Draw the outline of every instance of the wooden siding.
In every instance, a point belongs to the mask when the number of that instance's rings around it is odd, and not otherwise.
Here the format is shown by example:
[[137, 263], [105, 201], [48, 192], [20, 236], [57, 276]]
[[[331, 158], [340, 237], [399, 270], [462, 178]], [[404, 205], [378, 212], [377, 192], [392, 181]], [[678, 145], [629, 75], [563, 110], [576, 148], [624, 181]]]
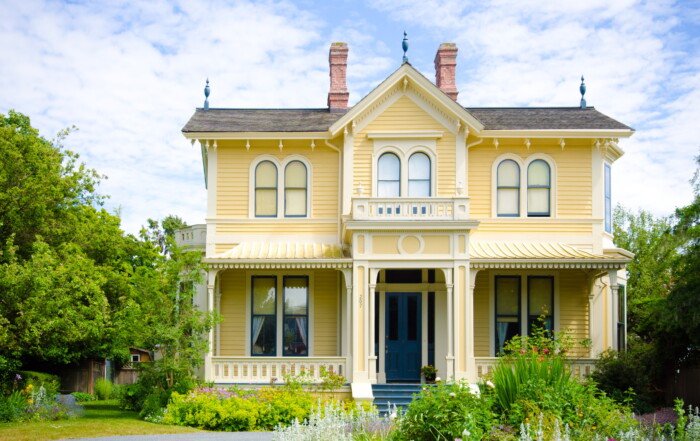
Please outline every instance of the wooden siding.
[[220, 273], [221, 305], [220, 343], [221, 355], [226, 356], [246, 356], [246, 310], [246, 287], [247, 279], [243, 271], [234, 271], [230, 270]]
[[258, 233], [270, 232], [291, 234], [302, 233], [331, 234], [337, 233], [338, 224], [337, 220], [311, 221], [308, 219], [300, 220], [298, 219], [286, 221], [281, 219], [276, 221], [251, 219], [245, 222], [226, 224], [227, 223], [217, 224], [216, 230], [218, 235], [225, 234]]
[[338, 330], [338, 271], [332, 270], [316, 270], [314, 274], [314, 355], [317, 356], [333, 356], [337, 355], [338, 349], [338, 342], [337, 338]]
[[559, 327], [560, 331], [566, 331], [570, 334], [574, 347], [571, 355], [585, 357], [589, 356], [589, 351], [581, 346], [581, 341], [589, 338], [589, 310], [588, 287], [587, 279], [584, 273], [580, 271], [561, 271], [559, 279], [559, 312], [560, 316], [559, 323]]
[[443, 131], [443, 137], [437, 140], [436, 145], [437, 165], [437, 196], [453, 196], [455, 192], [455, 148], [456, 140], [454, 135], [406, 96], [403, 96], [378, 116], [359, 133], [354, 136], [354, 160], [353, 169], [354, 177], [353, 184], [356, 189], [361, 183], [366, 192], [371, 193], [373, 187], [372, 176], [374, 141], [367, 138], [367, 132], [374, 131], [391, 131], [424, 130]]
[[474, 352], [476, 357], [487, 357], [491, 355], [490, 334], [490, 277], [488, 272], [484, 271], [480, 271], [477, 275], [474, 293]]
[[[531, 144], [529, 149], [525, 147], [522, 139], [500, 139], [498, 148], [494, 147], [492, 140], [486, 139], [483, 143], [471, 148], [468, 153], [468, 178], [471, 215], [476, 218], [492, 218], [492, 165], [499, 156], [508, 153], [514, 154], [525, 160], [531, 155], [538, 153], [549, 155], [556, 164], [556, 215], [560, 218], [587, 218], [592, 216], [592, 149], [590, 140], [566, 140], [566, 145], [563, 150], [557, 140], [543, 139], [530, 139]], [[525, 181], [520, 185], [526, 185]]]

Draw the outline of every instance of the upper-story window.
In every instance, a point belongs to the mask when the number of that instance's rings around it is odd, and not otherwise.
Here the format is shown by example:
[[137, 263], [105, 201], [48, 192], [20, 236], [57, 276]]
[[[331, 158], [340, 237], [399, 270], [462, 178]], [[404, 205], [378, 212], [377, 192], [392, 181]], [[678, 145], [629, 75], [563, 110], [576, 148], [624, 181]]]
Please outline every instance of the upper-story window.
[[611, 168], [609, 164], [605, 164], [604, 173], [604, 188], [605, 210], [605, 231], [608, 233], [612, 233], [612, 215], [611, 192]]
[[534, 154], [524, 160], [515, 154], [503, 154], [493, 164], [492, 172], [493, 180], [492, 213], [498, 217], [552, 217], [556, 211], [555, 207], [556, 197], [556, 169], [554, 161], [548, 156], [543, 154]]
[[520, 213], [520, 167], [513, 159], [506, 159], [499, 164], [497, 170], [497, 215], [500, 217], [517, 217]]
[[276, 158], [266, 155], [251, 164], [251, 172], [252, 178], [250, 190], [255, 196], [251, 198], [250, 207], [251, 212], [256, 218], [301, 217], [308, 217], [310, 212], [310, 176], [311, 172], [310, 165], [303, 157], [293, 156], [280, 161]]
[[383, 153], [378, 160], [377, 181], [377, 197], [399, 197], [401, 194], [401, 165], [398, 156], [392, 153]]
[[285, 217], [305, 217], [307, 214], [307, 171], [306, 166], [300, 161], [296, 160], [287, 164], [285, 171]]
[[527, 212], [529, 217], [545, 217], [550, 216], [551, 171], [549, 166], [543, 159], [538, 159], [531, 162], [528, 167], [527, 176], [527, 198], [528, 210]]
[[427, 154], [420, 152], [416, 152], [409, 158], [408, 167], [408, 197], [427, 197], [431, 196], [431, 161]]
[[275, 164], [270, 161], [262, 161], [256, 166], [255, 173], [255, 217], [277, 217], [277, 186], [278, 170]]

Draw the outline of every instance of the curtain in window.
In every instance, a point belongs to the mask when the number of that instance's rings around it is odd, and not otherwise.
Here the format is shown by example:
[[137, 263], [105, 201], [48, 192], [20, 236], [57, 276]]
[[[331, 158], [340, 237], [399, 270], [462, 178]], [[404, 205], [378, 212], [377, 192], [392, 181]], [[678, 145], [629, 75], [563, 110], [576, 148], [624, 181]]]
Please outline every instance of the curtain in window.
[[301, 276], [286, 276], [284, 280], [284, 355], [291, 356], [304, 356], [308, 355], [308, 278]]
[[305, 165], [299, 161], [292, 161], [285, 167], [285, 216], [290, 217], [302, 217], [307, 215], [307, 170]]
[[276, 298], [276, 289], [277, 279], [273, 276], [259, 276], [252, 278], [252, 328], [251, 351], [252, 355], [259, 355], [274, 356], [276, 353]]
[[[554, 299], [553, 278], [549, 276], [530, 276], [528, 279], [528, 334], [532, 332], [533, 325], [536, 325], [540, 327], [544, 326], [545, 330], [550, 331], [553, 329]], [[540, 317], [545, 321], [543, 323], [539, 323]]]
[[409, 158], [408, 167], [408, 193], [409, 197], [427, 197], [431, 196], [431, 162], [429, 157], [424, 153], [415, 153]]
[[520, 192], [520, 167], [514, 160], [504, 160], [498, 165], [497, 172], [497, 216], [513, 217], [519, 216]]
[[521, 280], [519, 276], [497, 276], [495, 280], [496, 310], [496, 315], [495, 319], [496, 327], [496, 346], [495, 351], [496, 355], [501, 353], [507, 341], [521, 333], [520, 328], [520, 286]]
[[378, 161], [377, 180], [377, 197], [400, 197], [400, 179], [401, 174], [400, 169], [400, 160], [394, 153], [383, 153]]
[[550, 216], [551, 177], [551, 173], [549, 165], [543, 160], [534, 160], [528, 167], [528, 216]]
[[255, 217], [273, 217], [277, 216], [277, 166], [270, 161], [262, 161], [256, 166], [255, 173]]

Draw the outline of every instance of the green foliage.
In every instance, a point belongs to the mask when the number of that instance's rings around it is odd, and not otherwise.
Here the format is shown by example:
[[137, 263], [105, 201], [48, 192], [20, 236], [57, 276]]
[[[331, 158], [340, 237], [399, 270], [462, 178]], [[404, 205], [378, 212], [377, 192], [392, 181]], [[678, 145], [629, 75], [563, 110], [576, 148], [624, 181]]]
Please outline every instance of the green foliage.
[[60, 387], [60, 380], [58, 376], [51, 374], [41, 372], [29, 371], [20, 371], [19, 374], [22, 379], [20, 383], [22, 387], [27, 387], [31, 385], [36, 391], [43, 386], [46, 391], [46, 395], [54, 397], [59, 391]]
[[636, 413], [646, 413], [653, 410], [653, 405], [659, 401], [659, 391], [654, 385], [654, 379], [660, 376], [658, 370], [662, 369], [658, 361], [654, 345], [632, 340], [626, 352], [607, 351], [602, 354], [596, 362], [596, 368], [591, 377], [602, 391], [621, 404], [630, 404]]
[[396, 435], [397, 440], [452, 440], [460, 437], [464, 440], [481, 440], [497, 422], [497, 415], [492, 411], [493, 397], [489, 394], [480, 398], [472, 394], [467, 383], [446, 384], [439, 382], [435, 386], [425, 386], [422, 392], [411, 402], [405, 414], [400, 418]]
[[328, 369], [324, 365], [320, 369], [321, 384], [320, 382], [319, 387], [320, 390], [326, 392], [334, 392], [340, 389], [347, 381], [345, 377], [333, 371]]
[[25, 414], [28, 404], [26, 397], [19, 391], [15, 391], [6, 396], [0, 394], [0, 422], [10, 422], [20, 420]]
[[86, 402], [95, 401], [96, 397], [93, 395], [89, 393], [81, 392], [74, 392], [70, 394], [75, 398], [76, 402], [83, 403], [81, 402]]
[[106, 379], [99, 378], [95, 381], [94, 388], [96, 396], [98, 400], [109, 400], [112, 396], [113, 390], [113, 386], [112, 382]]
[[437, 376], [437, 372], [438, 372], [436, 367], [432, 365], [426, 365], [421, 367], [421, 373], [423, 376], [426, 382], [430, 383], [434, 382]]

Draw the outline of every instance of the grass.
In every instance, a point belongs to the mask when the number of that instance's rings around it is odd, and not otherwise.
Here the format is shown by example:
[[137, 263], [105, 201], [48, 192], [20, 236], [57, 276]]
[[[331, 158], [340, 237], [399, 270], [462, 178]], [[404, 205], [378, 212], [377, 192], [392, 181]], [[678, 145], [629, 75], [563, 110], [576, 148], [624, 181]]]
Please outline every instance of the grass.
[[94, 437], [113, 435], [139, 435], [193, 432], [201, 432], [196, 429], [184, 427], [155, 424], [140, 420], [135, 412], [120, 410], [116, 400], [108, 400], [82, 403], [85, 410], [82, 416], [68, 420], [12, 423], [0, 423], [0, 441], [34, 441]]

